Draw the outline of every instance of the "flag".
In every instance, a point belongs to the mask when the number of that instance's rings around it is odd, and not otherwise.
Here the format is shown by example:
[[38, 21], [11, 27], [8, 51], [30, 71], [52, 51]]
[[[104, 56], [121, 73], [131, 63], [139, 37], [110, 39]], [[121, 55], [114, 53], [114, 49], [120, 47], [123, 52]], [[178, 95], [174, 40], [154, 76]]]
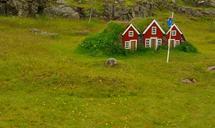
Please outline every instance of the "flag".
[[167, 24], [170, 29], [173, 24], [173, 19], [172, 18], [168, 18], [167, 23]]
[[174, 13], [172, 11], [172, 16], [169, 17], [167, 21], [167, 24], [170, 29], [173, 24]]

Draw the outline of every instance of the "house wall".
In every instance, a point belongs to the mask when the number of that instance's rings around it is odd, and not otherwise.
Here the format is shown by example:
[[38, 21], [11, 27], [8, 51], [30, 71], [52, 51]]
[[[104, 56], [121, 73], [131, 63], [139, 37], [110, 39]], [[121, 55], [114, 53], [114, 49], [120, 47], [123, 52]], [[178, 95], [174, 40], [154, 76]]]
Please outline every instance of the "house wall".
[[[143, 33], [143, 43], [145, 47], [145, 39], [148, 38], [156, 37], [162, 39], [163, 39], [163, 33], [162, 32], [156, 24], [155, 22], [148, 30], [144, 35]], [[152, 35], [152, 27], [157, 27], [157, 34], [156, 35]]]
[[[122, 36], [122, 45], [124, 49], [125, 45], [125, 41], [136, 40], [138, 41], [136, 42], [139, 42], [138, 38], [139, 36], [137, 32], [135, 31], [133, 27], [130, 27], [124, 36]], [[129, 37], [129, 31], [134, 31], [134, 36], [133, 37]]]
[[[175, 26], [172, 28], [172, 30], [176, 30], [176, 36], [171, 36], [171, 39], [180, 40], [180, 44], [183, 40], [185, 40], [183, 35], [181, 34], [180, 33]], [[168, 41], [170, 37], [170, 32], [168, 32], [166, 36], [167, 40], [166, 44], [168, 44]]]

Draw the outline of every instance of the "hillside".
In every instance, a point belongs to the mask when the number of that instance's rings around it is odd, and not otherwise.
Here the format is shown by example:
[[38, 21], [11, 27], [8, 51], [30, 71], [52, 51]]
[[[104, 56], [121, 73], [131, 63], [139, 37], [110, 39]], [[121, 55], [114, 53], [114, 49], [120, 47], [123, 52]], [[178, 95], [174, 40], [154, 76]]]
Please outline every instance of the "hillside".
[[140, 0], [99, 0], [27, 0], [29, 1], [23, 0], [2, 0], [0, 3], [0, 15], [13, 15], [23, 17], [35, 17], [40, 16], [59, 17], [63, 17], [73, 19], [84, 19], [92, 17], [96, 17], [101, 19], [110, 20], [129, 20], [135, 17], [145, 17], [154, 16], [156, 11], [160, 11], [164, 9], [191, 16], [200, 17], [215, 17], [215, 0], [203, 0], [205, 1], [199, 0]]
[[[92, 128], [168, 128], [214, 128], [215, 124], [214, 120], [215, 116], [215, 97], [214, 93], [215, 89], [215, 73], [207, 71], [208, 66], [215, 65], [215, 37], [215, 22], [210, 18], [198, 18], [175, 14], [175, 22], [178, 24], [188, 40], [198, 49], [199, 53], [185, 53], [172, 50], [170, 64], [166, 64], [166, 51], [164, 50], [157, 52], [149, 52], [139, 55], [132, 55], [124, 57], [120, 56], [115, 56], [119, 61], [119, 65], [113, 68], [104, 67], [104, 62], [110, 56], [90, 56], [77, 51], [78, 45], [87, 37], [103, 30], [108, 22], [94, 18], [89, 24], [87, 20], [72, 20], [57, 18], [37, 17], [39, 18], [0, 17], [0, 108], [0, 127], [5, 128], [15, 127], [28, 128], [47, 128], [51, 127], [62, 128], [83, 128], [87, 127]], [[160, 21], [165, 21], [169, 15], [168, 11], [156, 12], [156, 15], [150, 19], [156, 18]], [[184, 84], [180, 81], [185, 78], [193, 78], [197, 79], [197, 83], [193, 84]], [[141, 21], [146, 19], [136, 19], [135, 24], [141, 27]]]

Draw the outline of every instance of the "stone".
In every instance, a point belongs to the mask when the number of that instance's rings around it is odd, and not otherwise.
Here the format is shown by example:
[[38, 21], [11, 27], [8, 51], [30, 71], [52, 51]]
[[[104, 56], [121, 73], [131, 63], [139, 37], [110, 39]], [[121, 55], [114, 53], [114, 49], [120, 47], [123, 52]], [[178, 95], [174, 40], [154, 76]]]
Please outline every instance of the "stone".
[[36, 28], [32, 28], [30, 31], [35, 34], [37, 35], [48, 36], [58, 36], [60, 34], [56, 33], [52, 33], [44, 31], [41, 30]]
[[10, 15], [25, 16], [35, 16], [38, 12], [39, 9], [44, 8], [45, 8], [47, 1], [50, 1], [48, 0], [7, 0], [6, 3], [0, 3], [0, 14]]
[[182, 80], [182, 83], [187, 84], [193, 84], [197, 83], [197, 80], [193, 78], [186, 78]]
[[78, 19], [80, 18], [79, 13], [78, 13], [71, 7], [64, 5], [57, 5], [59, 6], [54, 6], [44, 9], [44, 14], [50, 16], [56, 16], [68, 18], [74, 19]]
[[35, 33], [40, 33], [42, 31], [36, 28], [33, 28], [30, 30], [31, 32], [37, 34]]
[[56, 3], [59, 4], [66, 4], [65, 1], [66, 0], [57, 0]]
[[195, 6], [199, 6], [210, 7], [215, 7], [215, 0], [198, 0], [195, 4], [197, 5]]
[[208, 66], [208, 71], [215, 71], [215, 66], [210, 66], [209, 68]]
[[118, 64], [117, 59], [113, 58], [110, 58], [106, 60], [105, 65], [109, 67], [113, 67], [117, 65]]
[[[215, 15], [215, 10], [213, 7], [215, 7], [215, 0], [196, 0], [196, 6], [203, 6], [212, 7], [212, 8], [205, 9], [199, 8], [185, 7], [178, 5], [176, 0], [176, 3], [168, 3], [167, 0], [157, 0], [155, 1], [139, 0], [129, 6], [125, 4], [126, 0], [115, 0], [111, 2], [108, 0], [103, 0], [103, 5], [104, 9], [102, 12], [95, 9], [93, 12], [92, 16], [102, 18], [109, 20], [130, 20], [135, 17], [144, 17], [153, 16], [155, 10], [161, 9], [165, 9], [192, 16], [199, 17], [209, 16], [214, 17]], [[5, 15], [28, 16], [35, 16], [44, 14], [48, 16], [57, 17], [59, 16], [72, 19], [76, 19], [89, 17], [89, 13], [90, 9], [73, 5], [74, 6], [70, 6], [65, 0], [0, 0], [0, 14]], [[187, 3], [191, 0], [183, 0]]]

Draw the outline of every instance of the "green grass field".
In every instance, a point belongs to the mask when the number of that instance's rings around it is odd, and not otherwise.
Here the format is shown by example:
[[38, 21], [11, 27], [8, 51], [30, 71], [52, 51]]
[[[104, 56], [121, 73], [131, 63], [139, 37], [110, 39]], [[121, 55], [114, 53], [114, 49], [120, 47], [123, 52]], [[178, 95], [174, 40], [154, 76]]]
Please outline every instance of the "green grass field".
[[[152, 52], [148, 52], [142, 55], [132, 55], [125, 57], [116, 57], [119, 61], [119, 66], [112, 68], [108, 68], [103, 65], [108, 56], [99, 56], [95, 57], [77, 52], [77, 47], [86, 36], [102, 31], [106, 24], [106, 21], [95, 20], [90, 24], [83, 20], [75, 20], [40, 18], [34, 19], [11, 17], [0, 17], [0, 128], [215, 128], [215, 74], [207, 71], [207, 67], [215, 64], [215, 24], [214, 20], [188, 18], [180, 15], [176, 15], [176, 22], [184, 33], [186, 37], [194, 46], [198, 48], [199, 53], [185, 53], [177, 51], [171, 51], [171, 62], [166, 65], [166, 51]], [[41, 30], [60, 34], [57, 36], [36, 35], [30, 31], [33, 27]], [[181, 79], [190, 77], [199, 80], [195, 85], [188, 85], [181, 83]], [[168, 15], [167, 13], [155, 18], [164, 20]]]

